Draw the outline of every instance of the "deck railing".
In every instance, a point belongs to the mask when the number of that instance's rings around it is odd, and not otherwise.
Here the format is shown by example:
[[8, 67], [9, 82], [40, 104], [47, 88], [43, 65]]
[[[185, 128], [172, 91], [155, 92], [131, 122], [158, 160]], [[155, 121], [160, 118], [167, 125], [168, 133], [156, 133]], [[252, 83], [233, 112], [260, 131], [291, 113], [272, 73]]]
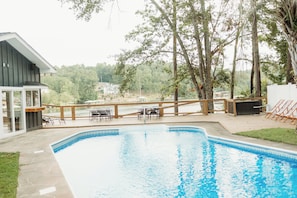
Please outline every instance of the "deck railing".
[[[160, 117], [167, 116], [174, 116], [175, 114], [174, 110], [176, 105], [178, 106], [178, 116], [195, 115], [208, 115], [208, 113], [228, 113], [228, 109], [230, 109], [230, 100], [226, 99], [214, 99], [210, 100], [185, 100], [176, 102], [172, 101], [141, 102], [117, 103], [91, 104], [60, 105], [54, 105], [44, 104], [45, 110], [43, 111], [43, 115], [59, 118], [63, 120], [67, 118], [73, 120], [86, 118], [90, 118], [90, 112], [95, 109], [111, 109], [114, 118], [131, 117], [136, 117], [140, 109], [151, 107], [158, 107], [160, 110]], [[237, 99], [232, 100], [233, 102], [233, 107], [234, 115], [236, 115], [236, 107], [235, 103], [239, 101], [246, 100], [261, 100], [263, 105], [265, 102], [265, 98], [261, 97], [257, 98], [253, 98]], [[213, 103], [213, 108], [211, 111], [209, 108], [209, 103]]]

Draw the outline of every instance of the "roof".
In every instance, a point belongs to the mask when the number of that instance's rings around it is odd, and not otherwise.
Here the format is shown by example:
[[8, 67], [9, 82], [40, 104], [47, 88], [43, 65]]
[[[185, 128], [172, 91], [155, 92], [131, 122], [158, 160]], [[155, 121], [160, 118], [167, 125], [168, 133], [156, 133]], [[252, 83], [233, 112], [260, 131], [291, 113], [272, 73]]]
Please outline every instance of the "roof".
[[28, 89], [29, 88], [34, 88], [43, 89], [47, 89], [48, 87], [47, 85], [39, 82], [25, 81], [27, 82], [23, 83], [23, 87]]
[[36, 51], [24, 40], [16, 33], [14, 32], [8, 32], [4, 33], [0, 33], [0, 42], [2, 41], [6, 41], [17, 50], [30, 61], [34, 64], [40, 69], [40, 73], [55, 73], [56, 71], [54, 67], [46, 60]]

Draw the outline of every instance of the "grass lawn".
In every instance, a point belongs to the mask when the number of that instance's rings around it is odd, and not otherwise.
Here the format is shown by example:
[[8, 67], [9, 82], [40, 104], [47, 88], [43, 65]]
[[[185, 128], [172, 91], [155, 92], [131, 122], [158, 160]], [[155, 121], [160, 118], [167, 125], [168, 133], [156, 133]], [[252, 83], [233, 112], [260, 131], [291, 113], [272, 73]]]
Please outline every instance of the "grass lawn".
[[19, 153], [0, 153], [0, 198], [15, 198], [16, 196], [17, 189], [18, 183], [19, 163]]
[[236, 133], [236, 135], [238, 135], [256, 138], [260, 139], [273, 141], [276, 142], [280, 142], [288, 144], [297, 145], [297, 134], [295, 133], [295, 129], [277, 128], [273, 128], [269, 129], [266, 129], [258, 130], [243, 132]]

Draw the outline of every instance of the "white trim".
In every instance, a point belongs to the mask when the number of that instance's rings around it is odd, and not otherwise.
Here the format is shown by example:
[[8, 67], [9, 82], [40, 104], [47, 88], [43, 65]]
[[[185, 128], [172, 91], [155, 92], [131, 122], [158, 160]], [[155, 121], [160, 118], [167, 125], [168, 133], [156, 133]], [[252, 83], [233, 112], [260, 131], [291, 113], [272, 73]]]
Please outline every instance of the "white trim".
[[2, 92], [9, 92], [6, 94], [10, 94], [9, 101], [11, 112], [10, 111], [11, 115], [10, 117], [13, 118], [15, 117], [14, 104], [14, 97], [15, 97], [13, 93], [18, 91], [21, 92], [21, 99], [22, 97], [21, 104], [21, 110], [22, 122], [21, 121], [22, 126], [20, 126], [21, 129], [16, 131], [15, 123], [15, 119], [13, 119], [11, 120], [12, 132], [10, 133], [4, 133], [3, 126], [4, 128], [3, 119], [3, 111], [2, 102], [1, 102], [0, 113], [0, 138], [13, 136], [27, 132], [26, 131], [26, 111], [25, 113], [26, 104], [25, 99], [26, 101], [25, 92], [26, 92], [24, 88], [22, 87], [6, 87], [0, 86], [0, 100], [2, 101], [3, 100], [2, 96]]
[[[2, 102], [1, 102], [0, 111], [0, 119], [1, 117], [0, 122], [0, 136], [1, 138], [4, 133], [3, 126], [4, 128], [3, 123], [3, 107]], [[3, 101], [2, 100], [2, 90], [0, 90], [0, 101]]]
[[3, 91], [23, 91], [24, 90], [23, 87], [14, 87], [4, 86], [0, 86], [0, 90]]
[[35, 90], [39, 89], [37, 90], [42, 89], [47, 89], [49, 88], [45, 85], [43, 86], [41, 85], [37, 86], [31, 85], [33, 86], [28, 86], [26, 85], [22, 87], [26, 90]]
[[9, 91], [10, 96], [9, 98], [10, 102], [9, 100], [10, 107], [8, 108], [12, 110], [11, 111], [10, 113], [11, 113], [10, 117], [14, 119], [11, 119], [12, 132], [15, 132], [16, 131], [15, 124], [15, 118], [14, 103], [14, 96], [13, 91]]
[[0, 42], [2, 41], [6, 41], [17, 50], [24, 56], [34, 64], [40, 69], [41, 73], [56, 73], [56, 71], [54, 67], [46, 60], [36, 51], [23, 39], [16, 33], [14, 32], [8, 32], [0, 34]]
[[[26, 103], [25, 107], [41, 107], [41, 102], [40, 104], [41, 98], [41, 94], [40, 89], [28, 89], [30, 90], [25, 90], [25, 103]], [[26, 104], [28, 103], [27, 98], [27, 92], [30, 92], [30, 104]], [[34, 92], [37, 92], [37, 96], [38, 96], [37, 100], [35, 100], [34, 96]]]
[[27, 129], [26, 122], [26, 110], [25, 112], [26, 104], [26, 92], [24, 91], [22, 91], [22, 99], [23, 97], [22, 104], [22, 108], [23, 106], [22, 111], [22, 112], [24, 116], [22, 117], [24, 118], [23, 122], [23, 126], [24, 128], [23, 129], [25, 133]]

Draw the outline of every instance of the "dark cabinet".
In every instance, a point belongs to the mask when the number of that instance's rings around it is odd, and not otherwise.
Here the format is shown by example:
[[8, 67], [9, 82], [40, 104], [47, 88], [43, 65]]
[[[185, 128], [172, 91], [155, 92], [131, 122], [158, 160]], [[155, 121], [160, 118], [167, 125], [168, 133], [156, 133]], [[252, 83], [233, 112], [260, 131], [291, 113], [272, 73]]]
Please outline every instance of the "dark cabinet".
[[227, 101], [227, 105], [228, 113], [230, 113], [236, 115], [245, 115], [256, 114], [260, 114], [260, 113], [262, 109], [262, 101], [260, 100], [238, 100], [234, 99], [236, 100], [229, 100]]

